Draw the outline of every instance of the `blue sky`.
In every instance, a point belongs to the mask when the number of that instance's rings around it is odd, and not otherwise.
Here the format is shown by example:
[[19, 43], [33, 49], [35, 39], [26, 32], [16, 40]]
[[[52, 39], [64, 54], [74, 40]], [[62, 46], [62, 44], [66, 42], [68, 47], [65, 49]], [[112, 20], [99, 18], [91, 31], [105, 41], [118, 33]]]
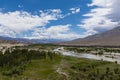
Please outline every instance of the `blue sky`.
[[[101, 32], [107, 30], [114, 28], [115, 26], [119, 24], [119, 22], [117, 21], [112, 21], [111, 17], [107, 17], [109, 16], [116, 13], [111, 12], [117, 8], [113, 7], [115, 2], [119, 2], [119, 0], [111, 1], [113, 0], [50, 0], [52, 1], [44, 0], [0, 0], [0, 36], [16, 37], [20, 38], [39, 39], [65, 39], [70, 40], [78, 38], [86, 37], [86, 36]], [[119, 16], [118, 14], [117, 18]], [[113, 17], [116, 19], [114, 16]]]

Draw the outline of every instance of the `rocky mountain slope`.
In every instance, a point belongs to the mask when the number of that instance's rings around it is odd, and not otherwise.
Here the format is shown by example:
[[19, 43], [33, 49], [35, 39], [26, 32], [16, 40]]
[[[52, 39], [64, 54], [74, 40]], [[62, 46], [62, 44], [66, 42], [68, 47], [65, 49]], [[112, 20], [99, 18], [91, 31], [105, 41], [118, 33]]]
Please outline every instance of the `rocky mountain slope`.
[[120, 26], [118, 27], [117, 27], [113, 29], [99, 34], [94, 34], [96, 35], [89, 36], [85, 38], [73, 40], [68, 42], [58, 43], [61, 45], [66, 45], [81, 46], [120, 46]]

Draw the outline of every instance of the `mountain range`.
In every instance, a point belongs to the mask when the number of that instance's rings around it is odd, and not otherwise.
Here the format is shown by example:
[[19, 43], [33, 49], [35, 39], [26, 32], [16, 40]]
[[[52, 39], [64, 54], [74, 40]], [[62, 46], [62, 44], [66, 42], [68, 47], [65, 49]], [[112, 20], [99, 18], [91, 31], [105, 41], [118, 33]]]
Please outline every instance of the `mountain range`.
[[64, 45], [79, 46], [120, 46], [120, 26], [118, 27], [117, 27], [111, 30], [101, 33], [93, 35], [83, 38], [76, 39], [71, 41], [59, 43], [59, 45]]
[[108, 31], [101, 33], [93, 35], [83, 38], [76, 39], [71, 41], [65, 41], [61, 39], [62, 40], [58, 39], [60, 40], [56, 39], [30, 39], [20, 38], [16, 38], [4, 37], [0, 36], [0, 40], [1, 42], [4, 41], [13, 41], [25, 43], [36, 43], [34, 44], [41, 43], [57, 43], [59, 45], [75, 46], [120, 46], [120, 26], [118, 27], [117, 27]]
[[0, 39], [3, 43], [3, 41], [7, 42], [5, 41], [13, 41], [25, 43], [35, 43], [33, 44], [42, 43], [50, 43], [63, 42], [65, 40], [59, 39], [32, 39], [20, 38], [16, 38], [6, 37], [0, 36]]

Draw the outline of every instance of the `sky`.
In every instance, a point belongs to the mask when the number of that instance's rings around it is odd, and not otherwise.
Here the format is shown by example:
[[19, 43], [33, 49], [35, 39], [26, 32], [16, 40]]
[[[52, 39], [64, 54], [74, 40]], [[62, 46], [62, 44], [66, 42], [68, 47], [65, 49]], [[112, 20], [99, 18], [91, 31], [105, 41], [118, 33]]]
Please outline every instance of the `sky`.
[[20, 38], [39, 39], [56, 39], [71, 40], [79, 38], [82, 38], [91, 35], [103, 32], [107, 30], [109, 30], [115, 27], [119, 26], [120, 18], [120, 10], [119, 8], [120, 0], [49, 0], [51, 1], [47, 0], [0, 0], [0, 36], [11, 37], [16, 38]]

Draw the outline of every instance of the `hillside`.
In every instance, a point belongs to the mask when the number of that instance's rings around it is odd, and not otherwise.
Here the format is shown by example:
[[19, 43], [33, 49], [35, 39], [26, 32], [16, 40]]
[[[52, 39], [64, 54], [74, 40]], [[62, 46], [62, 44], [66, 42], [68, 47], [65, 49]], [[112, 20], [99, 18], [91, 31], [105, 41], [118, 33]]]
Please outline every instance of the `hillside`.
[[85, 37], [87, 38], [78, 39], [67, 42], [60, 43], [60, 45], [66, 45], [81, 46], [120, 46], [120, 26], [118, 27], [117, 27], [111, 30], [98, 34], [96, 34], [91, 36]]

